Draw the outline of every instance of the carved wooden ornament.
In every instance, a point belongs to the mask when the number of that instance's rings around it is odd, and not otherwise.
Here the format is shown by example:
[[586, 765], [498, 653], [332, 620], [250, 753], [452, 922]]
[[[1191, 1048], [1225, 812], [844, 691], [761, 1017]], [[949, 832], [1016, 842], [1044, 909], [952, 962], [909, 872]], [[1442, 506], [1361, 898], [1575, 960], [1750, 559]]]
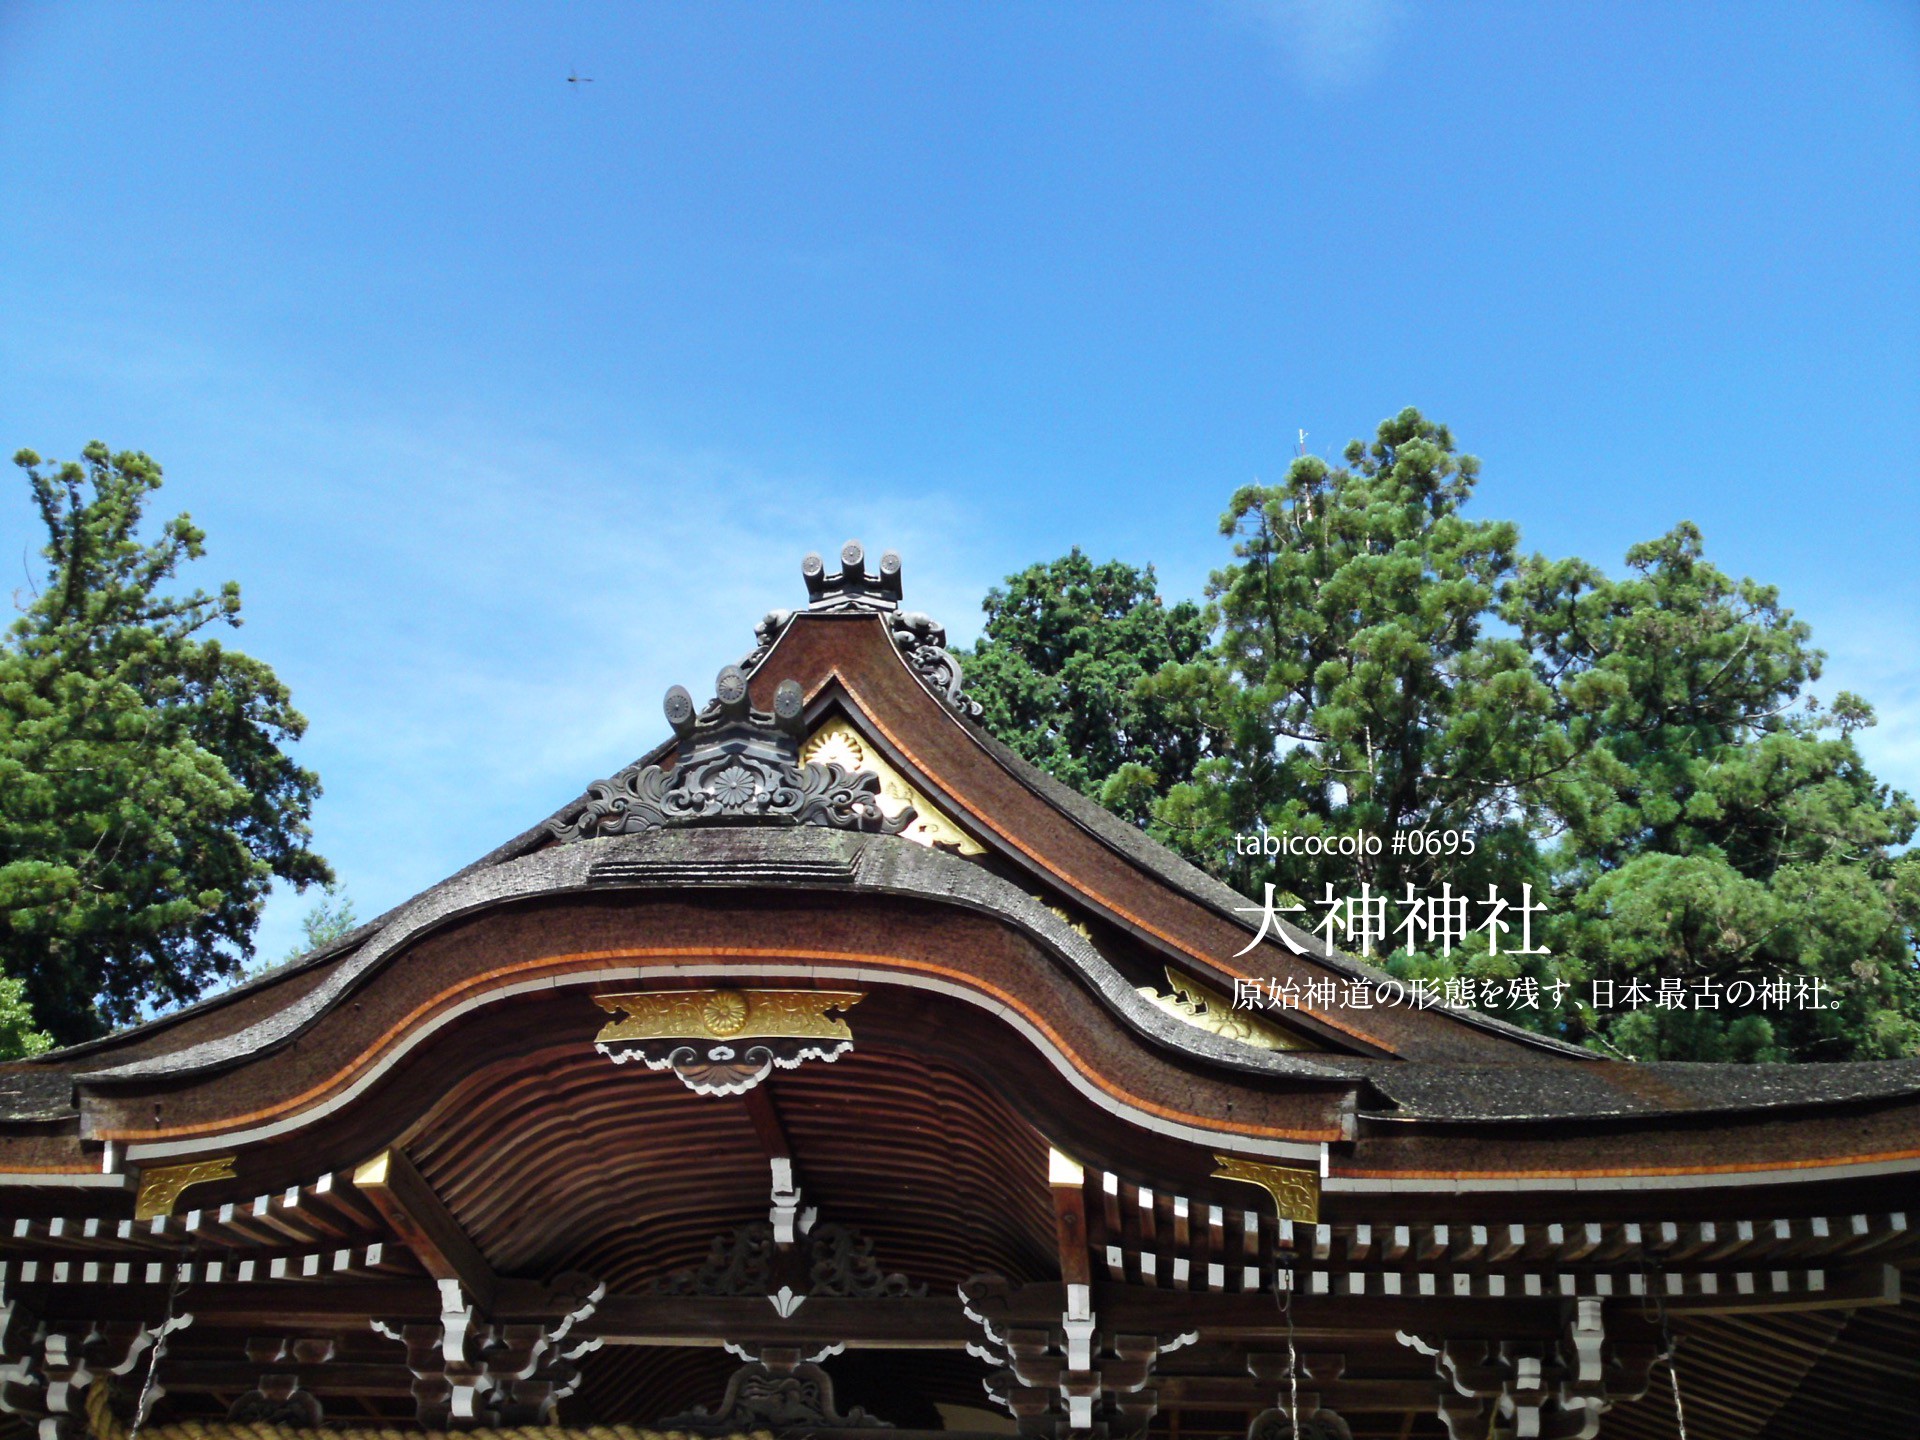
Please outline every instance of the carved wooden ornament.
[[135, 1203], [135, 1220], [147, 1220], [171, 1214], [180, 1194], [189, 1186], [206, 1182], [234, 1178], [235, 1156], [225, 1157], [176, 1166], [143, 1169]]
[[1213, 1178], [1237, 1181], [1259, 1186], [1273, 1198], [1280, 1218], [1302, 1223], [1317, 1223], [1320, 1194], [1319, 1177], [1314, 1171], [1265, 1164], [1236, 1157], [1216, 1154], [1214, 1158], [1221, 1168], [1214, 1172]]
[[828, 1012], [848, 1010], [864, 996], [859, 992], [796, 990], [714, 989], [642, 992], [594, 997], [596, 1005], [621, 1017], [611, 1021], [595, 1036], [595, 1048], [618, 1065], [637, 1058], [651, 1069], [670, 1069], [696, 1094], [742, 1094], [764, 1079], [775, 1066], [791, 1070], [807, 1059], [832, 1061], [853, 1048], [853, 1035], [845, 1021]]

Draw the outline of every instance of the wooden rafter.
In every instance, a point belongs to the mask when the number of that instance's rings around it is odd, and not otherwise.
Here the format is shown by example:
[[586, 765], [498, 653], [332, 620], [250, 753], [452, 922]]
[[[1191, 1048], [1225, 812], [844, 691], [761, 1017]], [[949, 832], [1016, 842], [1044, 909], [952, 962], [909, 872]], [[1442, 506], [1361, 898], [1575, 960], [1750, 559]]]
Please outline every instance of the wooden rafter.
[[1049, 1149], [1049, 1182], [1055, 1213], [1058, 1250], [1063, 1284], [1088, 1285], [1091, 1280], [1088, 1231], [1084, 1193], [1085, 1176], [1083, 1167], [1057, 1149]]
[[486, 1258], [408, 1158], [398, 1147], [384, 1150], [355, 1169], [354, 1182], [435, 1280], [458, 1280], [474, 1304], [484, 1312], [492, 1309], [499, 1282]]

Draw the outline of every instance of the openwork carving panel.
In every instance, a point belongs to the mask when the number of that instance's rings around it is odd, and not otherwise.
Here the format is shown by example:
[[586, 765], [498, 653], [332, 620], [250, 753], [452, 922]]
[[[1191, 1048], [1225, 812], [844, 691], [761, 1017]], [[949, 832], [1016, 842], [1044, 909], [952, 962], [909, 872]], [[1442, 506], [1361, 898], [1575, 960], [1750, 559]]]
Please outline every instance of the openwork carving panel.
[[843, 1412], [838, 1409], [831, 1377], [815, 1361], [840, 1348], [836, 1346], [809, 1358], [800, 1348], [767, 1346], [732, 1375], [722, 1400], [712, 1412], [699, 1405], [689, 1412], [660, 1420], [659, 1428], [707, 1433], [772, 1430], [777, 1433], [804, 1432], [811, 1429], [893, 1428], [856, 1405]]
[[927, 1286], [911, 1284], [901, 1273], [883, 1271], [874, 1254], [874, 1244], [851, 1226], [835, 1223], [819, 1224], [804, 1232], [805, 1243], [797, 1255], [784, 1249], [771, 1222], [754, 1222], [713, 1240], [707, 1259], [700, 1266], [677, 1269], [650, 1287], [653, 1294], [712, 1297], [775, 1296], [782, 1284], [801, 1301], [812, 1296], [877, 1300], [925, 1298]]

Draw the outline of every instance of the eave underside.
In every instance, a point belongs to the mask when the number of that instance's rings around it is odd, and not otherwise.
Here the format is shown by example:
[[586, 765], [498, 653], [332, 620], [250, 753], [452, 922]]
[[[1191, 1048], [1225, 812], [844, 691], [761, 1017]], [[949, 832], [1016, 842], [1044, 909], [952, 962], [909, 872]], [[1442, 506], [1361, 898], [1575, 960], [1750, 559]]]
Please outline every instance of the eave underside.
[[[252, 1195], [216, 1180], [187, 1193], [171, 1217], [118, 1234], [128, 1195], [13, 1191], [17, 1221], [3, 1236], [7, 1297], [36, 1324], [73, 1330], [164, 1315], [175, 1264], [196, 1267], [175, 1303], [196, 1316], [168, 1345], [160, 1419], [220, 1418], [270, 1376], [293, 1376], [333, 1422], [415, 1423], [420, 1380], [405, 1347], [372, 1328], [443, 1323], [438, 1275], [491, 1291], [491, 1322], [553, 1325], [571, 1273], [607, 1287], [574, 1334], [606, 1342], [580, 1359], [579, 1389], [557, 1406], [564, 1424], [651, 1424], [718, 1401], [741, 1360], [724, 1346], [849, 1347], [823, 1362], [840, 1398], [911, 1429], [932, 1428], [943, 1405], [984, 1408], [991, 1367], [966, 1349], [992, 1343], [958, 1296], [977, 1275], [996, 1274], [1009, 1289], [1002, 1323], [1056, 1329], [1070, 1302], [1062, 1278], [1084, 1266], [1095, 1314], [1113, 1334], [1198, 1335], [1153, 1365], [1156, 1434], [1238, 1435], [1282, 1393], [1270, 1374], [1289, 1337], [1273, 1288], [1293, 1276], [1292, 1332], [1303, 1373], [1358, 1437], [1440, 1435], [1436, 1364], [1396, 1336], [1558, 1345], [1581, 1298], [1598, 1298], [1613, 1344], [1656, 1345], [1662, 1310], [1674, 1330], [1691, 1437], [1900, 1435], [1879, 1397], [1920, 1382], [1920, 1317], [1910, 1271], [1898, 1304], [1887, 1303], [1887, 1266], [1912, 1266], [1917, 1252], [1891, 1182], [1697, 1193], [1685, 1207], [1648, 1195], [1323, 1196], [1322, 1224], [1284, 1222], [1257, 1188], [1215, 1180], [1210, 1151], [1128, 1130], [1037, 1066], [1004, 1085], [1009, 1056], [914, 1002], [896, 1016], [874, 995], [853, 1052], [777, 1072], [747, 1096], [696, 1095], [670, 1072], [615, 1065], [576, 1040], [540, 1042], [543, 1010], [522, 1007], [513, 1026], [466, 1037], [471, 1054], [425, 1054], [389, 1097], [420, 1096], [404, 1126], [341, 1125], [365, 1147], [397, 1146], [425, 1184], [424, 1242], [413, 1244], [349, 1167]], [[777, 1203], [772, 1150], [782, 1150], [816, 1224], [849, 1226], [911, 1294], [865, 1299], [815, 1295], [784, 1319], [754, 1282], [717, 1294], [658, 1294]], [[1674, 1433], [1666, 1368], [1655, 1367], [1646, 1399], [1617, 1398], [1600, 1433], [1652, 1437]], [[1087, 1166], [1073, 1186], [1050, 1184], [1048, 1144], [1070, 1144]], [[1081, 1216], [1083, 1244], [1062, 1243], [1062, 1203]], [[303, 1364], [291, 1345], [328, 1341], [329, 1358]], [[297, 1168], [303, 1156], [288, 1142], [275, 1163]]]

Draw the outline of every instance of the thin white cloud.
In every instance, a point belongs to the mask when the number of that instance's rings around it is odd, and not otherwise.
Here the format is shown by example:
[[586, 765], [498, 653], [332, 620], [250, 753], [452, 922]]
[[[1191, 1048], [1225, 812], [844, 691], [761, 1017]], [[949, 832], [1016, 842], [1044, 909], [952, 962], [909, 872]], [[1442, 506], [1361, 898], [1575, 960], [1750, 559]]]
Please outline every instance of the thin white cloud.
[[1303, 80], [1318, 88], [1341, 88], [1366, 78], [1376, 71], [1404, 11], [1400, 0], [1229, 0], [1231, 7], [1274, 40]]
[[[210, 558], [186, 584], [240, 577], [251, 622], [232, 642], [273, 664], [312, 724], [300, 754], [327, 786], [315, 812], [316, 847], [333, 862], [364, 919], [443, 878], [667, 737], [661, 696], [675, 682], [705, 698], [720, 667], [752, 649], [754, 625], [768, 610], [805, 604], [800, 559], [810, 549], [832, 558], [849, 537], [905, 556], [908, 602], [948, 623], [958, 644], [977, 629], [979, 598], [994, 579], [982, 536], [964, 505], [839, 474], [769, 470], [740, 456], [608, 441], [604, 419], [579, 432], [552, 414], [478, 415], [459, 405], [419, 403], [376, 419], [264, 386], [206, 348], [168, 341], [138, 363], [81, 345], [56, 357], [54, 368], [101, 376], [158, 410], [195, 417], [196, 466], [163, 452], [179, 487], [161, 495], [160, 514], [188, 503], [209, 527]], [[257, 941], [260, 955], [276, 959], [292, 946], [312, 897], [281, 890], [270, 899]]]
[[[564, 454], [486, 437], [358, 436], [349, 445], [385, 474], [411, 477], [404, 512], [382, 518], [377, 497], [359, 517], [363, 533], [384, 535], [394, 568], [408, 571], [406, 602], [369, 583], [336, 598], [330, 618], [341, 635], [305, 690], [318, 766], [331, 787], [317, 815], [320, 843], [371, 911], [438, 880], [667, 736], [661, 696], [677, 682], [704, 699], [719, 668], [753, 647], [753, 626], [768, 610], [804, 604], [800, 559], [811, 548], [831, 556], [847, 537], [906, 555], [910, 600], [931, 613], [976, 608], [986, 579], [968, 574], [965, 518], [940, 506], [870, 494], [817, 476], [766, 476], [712, 456]], [[422, 513], [439, 517], [433, 544], [409, 543], [400, 528]], [[266, 931], [290, 930], [306, 901], [277, 899]], [[327, 453], [350, 449], [340, 436]]]
[[1862, 696], [1875, 710], [1876, 724], [1858, 734], [1857, 745], [1877, 778], [1912, 796], [1920, 797], [1920, 623], [1904, 622], [1881, 614], [1841, 611], [1821, 617], [1815, 624], [1815, 642], [1829, 654], [1818, 689], [1825, 700], [1844, 689]]

